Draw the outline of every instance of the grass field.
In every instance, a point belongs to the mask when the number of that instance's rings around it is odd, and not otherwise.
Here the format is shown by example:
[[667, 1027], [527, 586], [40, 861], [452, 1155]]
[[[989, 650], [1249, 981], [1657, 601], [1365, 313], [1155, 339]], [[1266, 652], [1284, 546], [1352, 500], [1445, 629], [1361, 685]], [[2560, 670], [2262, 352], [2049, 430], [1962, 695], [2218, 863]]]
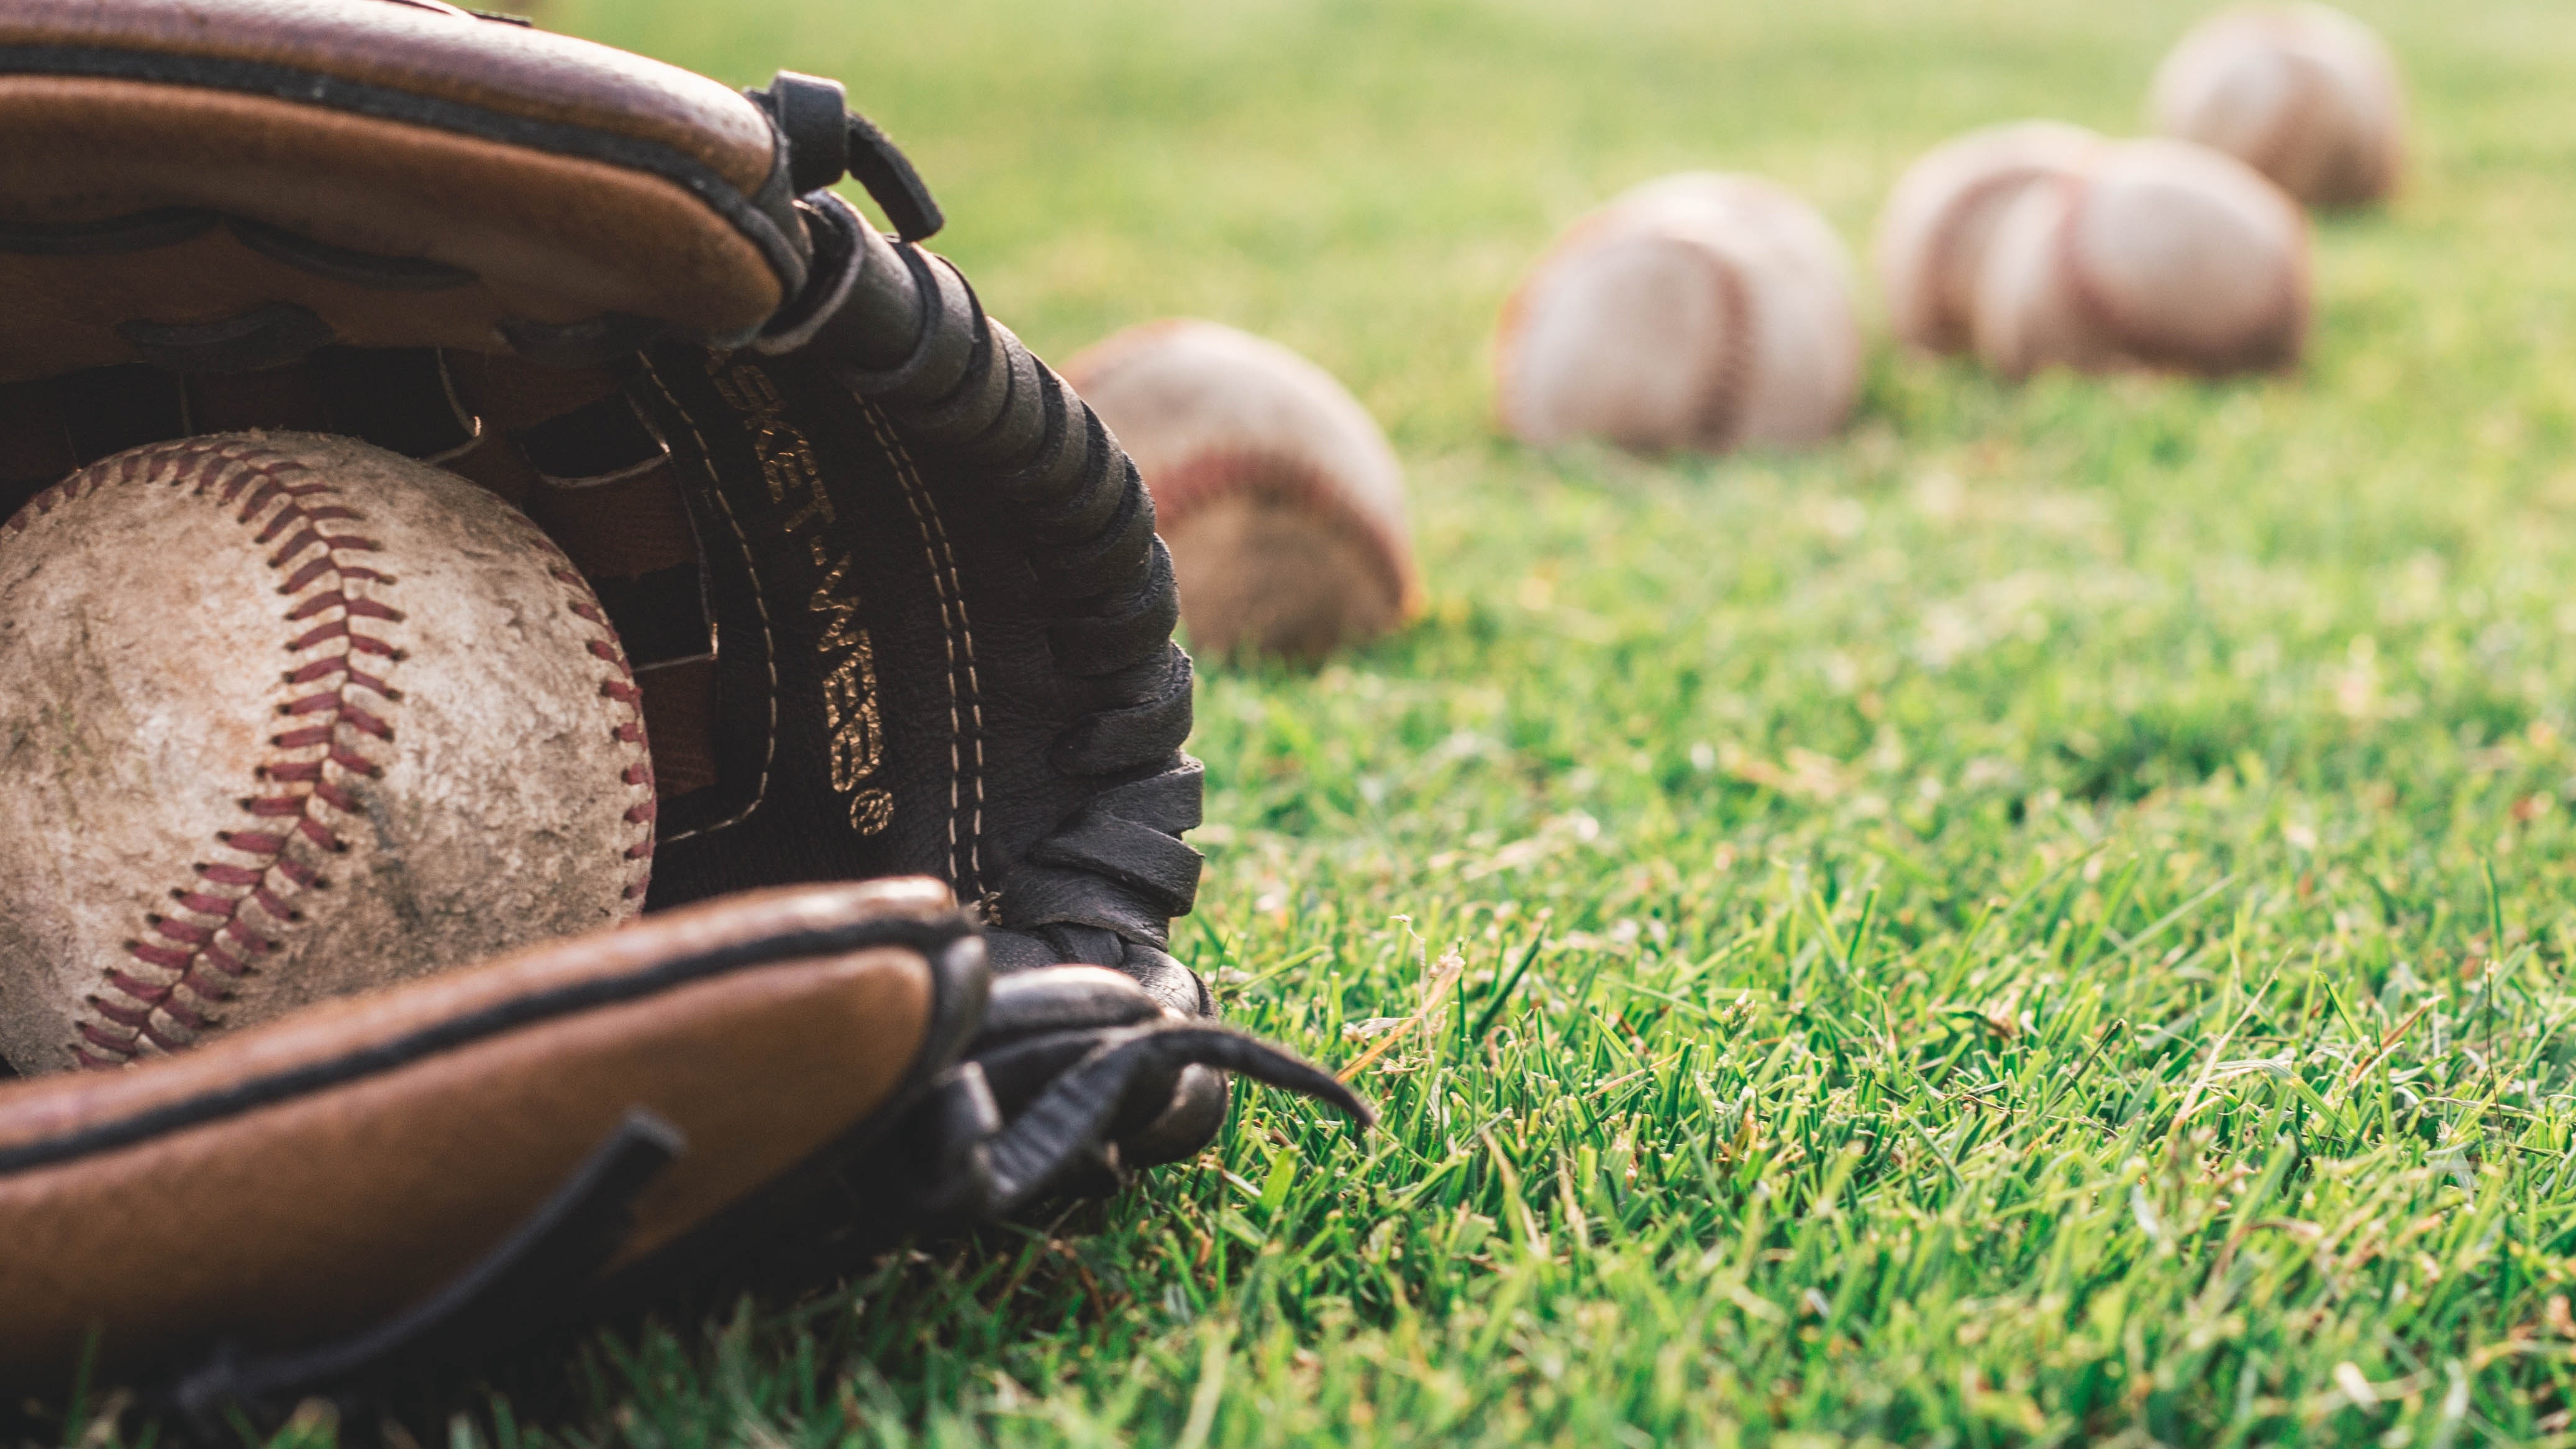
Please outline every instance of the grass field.
[[[2420, 107], [2416, 183], [2395, 210], [2320, 227], [2320, 333], [2300, 376], [2228, 385], [2054, 378], [2008, 390], [1963, 366], [1881, 357], [1849, 436], [1816, 454], [1649, 466], [1600, 455], [1539, 458], [1491, 437], [1482, 348], [1517, 267], [1577, 212], [1633, 182], [1685, 166], [1757, 170], [1813, 197], [1857, 245], [1904, 161], [1965, 126], [2038, 113], [2131, 130], [2152, 65], [2198, 0], [1804, 0], [1793, 6], [1682, 0], [942, 0], [556, 0], [549, 22], [753, 84], [781, 65], [841, 76], [932, 177], [987, 304], [1051, 357], [1145, 317], [1195, 312], [1279, 337], [1341, 374], [1384, 420], [1412, 471], [1431, 609], [1416, 629], [1316, 673], [1208, 665], [1194, 747], [1210, 769], [1209, 878], [1178, 945], [1246, 1026], [1340, 1061], [1372, 1044], [1361, 1023], [1414, 1012], [1445, 952], [1464, 957], [1439, 1019], [1363, 1076], [1387, 1123], [1357, 1141], [1301, 1103], [1249, 1093], [1217, 1148], [1112, 1205], [1095, 1234], [1027, 1235], [895, 1264], [843, 1291], [595, 1345], [569, 1367], [583, 1410], [543, 1434], [654, 1445], [1435, 1442], [2576, 1442], [2576, 990], [2576, 124], [2576, 9], [2558, 0], [2356, 0], [2404, 55]], [[506, 1407], [459, 1432], [528, 1438]]]

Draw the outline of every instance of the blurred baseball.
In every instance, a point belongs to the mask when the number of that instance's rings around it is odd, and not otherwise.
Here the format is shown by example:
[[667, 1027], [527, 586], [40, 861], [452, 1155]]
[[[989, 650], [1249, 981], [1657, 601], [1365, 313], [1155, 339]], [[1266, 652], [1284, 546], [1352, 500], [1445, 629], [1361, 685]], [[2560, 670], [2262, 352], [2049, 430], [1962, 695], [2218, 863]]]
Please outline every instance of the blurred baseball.
[[2150, 107], [2155, 130], [2230, 153], [2267, 175], [2292, 195], [2314, 206], [2350, 206], [2377, 202], [2394, 190], [2404, 166], [2406, 117], [2403, 86], [2394, 58], [2380, 38], [2361, 22], [2321, 3], [2253, 6], [2216, 15], [2190, 31], [2162, 63], [2153, 82]]
[[0, 1055], [21, 1072], [121, 1065], [311, 1003], [622, 920], [640, 909], [652, 857], [654, 788], [634, 689], [618, 642], [588, 588], [534, 526], [473, 485], [428, 466], [339, 437], [237, 433], [156, 445], [100, 461], [39, 496], [0, 530], [0, 1029]]
[[2276, 186], [2234, 158], [2183, 141], [2143, 140], [2105, 147], [2081, 176], [2029, 186], [1998, 222], [1976, 289], [1975, 339], [1978, 354], [1993, 370], [2016, 379], [2053, 365], [2097, 372], [2146, 367], [2213, 376], [2293, 366], [2301, 354], [2309, 321], [2310, 239], [2305, 216]]
[[1935, 148], [1908, 168], [1891, 194], [1878, 224], [1874, 260], [1897, 338], [1933, 353], [1960, 353], [1972, 346], [1977, 281], [1998, 221], [2022, 193], [2035, 184], [2075, 177], [2105, 143], [2097, 133], [2071, 124], [2038, 120], [1981, 128]]
[[1193, 647], [1221, 654], [1240, 650], [1308, 659], [1393, 630], [1415, 606], [1417, 593], [1400, 465], [1377, 425], [1348, 391], [1322, 369], [1280, 345], [1216, 323], [1174, 318], [1126, 329], [1075, 356], [1063, 372], [1133, 457], [1154, 498], [1159, 531], [1171, 550], [1184, 624]]
[[1575, 223], [1531, 269], [1504, 307], [1494, 351], [1500, 421], [1516, 437], [1541, 447], [1593, 437], [1642, 453], [1813, 444], [1841, 427], [1857, 398], [1862, 349], [1853, 306], [1850, 255], [1829, 224], [1807, 203], [1768, 182], [1745, 176], [1689, 172], [1646, 183]]

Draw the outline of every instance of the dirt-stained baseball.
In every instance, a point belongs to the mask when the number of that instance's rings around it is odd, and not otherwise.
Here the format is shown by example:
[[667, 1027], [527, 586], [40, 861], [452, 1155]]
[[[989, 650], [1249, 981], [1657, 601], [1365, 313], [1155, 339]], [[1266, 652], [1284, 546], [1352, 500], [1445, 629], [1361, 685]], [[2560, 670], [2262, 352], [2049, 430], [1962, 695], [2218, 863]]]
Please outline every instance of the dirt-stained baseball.
[[2096, 132], [2062, 122], [2035, 120], [1981, 128], [1937, 147], [1910, 166], [1891, 193], [1878, 225], [1873, 258], [1896, 337], [1937, 355], [1965, 352], [1972, 344], [1976, 283], [1998, 221], [2020, 194], [2034, 184], [2076, 176], [2105, 142]]
[[2304, 346], [2310, 315], [2310, 237], [2305, 215], [2276, 186], [2235, 158], [2186, 142], [2150, 139], [2106, 147], [2080, 177], [2028, 187], [1999, 221], [1978, 283], [1975, 334], [1978, 356], [1998, 373], [2015, 379], [2054, 365], [2095, 372], [2148, 368], [2215, 376], [2295, 366]]
[[1418, 593], [1400, 464], [1374, 420], [1339, 382], [1309, 361], [1276, 343], [1213, 322], [1172, 318], [1127, 329], [1076, 355], [1063, 372], [1133, 457], [1155, 500], [1158, 527], [1172, 554], [1184, 626], [1193, 647], [1218, 654], [1243, 650], [1308, 660], [1395, 629], [1415, 607]]
[[2321, 3], [2258, 5], [2220, 13], [2191, 30], [2160, 65], [2150, 93], [2150, 114], [2156, 131], [2226, 151], [2260, 170], [2298, 199], [2318, 207], [2358, 206], [2381, 201], [2396, 188], [2404, 169], [2407, 123], [2403, 81], [2389, 48], [2363, 22]]
[[1636, 187], [1570, 227], [1526, 275], [1504, 308], [1494, 348], [1498, 417], [1510, 434], [1540, 447], [1593, 437], [1642, 453], [1811, 444], [1840, 429], [1856, 399], [1862, 356], [1847, 249], [1825, 219], [1804, 201], [1762, 179], [1689, 172]]
[[39, 496], [0, 530], [0, 1055], [21, 1072], [120, 1065], [311, 1003], [626, 919], [640, 909], [653, 851], [654, 787], [636, 692], [614, 633], [589, 589], [538, 530], [496, 499], [446, 472], [342, 438], [235, 433], [155, 445], [100, 461]]

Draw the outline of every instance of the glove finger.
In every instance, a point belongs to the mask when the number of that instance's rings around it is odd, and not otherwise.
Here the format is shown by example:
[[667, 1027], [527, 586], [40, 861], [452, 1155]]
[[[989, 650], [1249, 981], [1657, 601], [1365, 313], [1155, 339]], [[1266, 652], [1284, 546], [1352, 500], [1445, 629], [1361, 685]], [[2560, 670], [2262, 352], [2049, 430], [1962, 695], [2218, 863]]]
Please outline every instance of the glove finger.
[[1123, 974], [1092, 966], [1067, 966], [1025, 971], [995, 979], [978, 1041], [990, 1041], [1018, 1033], [1129, 1026], [1152, 1020], [1164, 1013], [1164, 1004]]
[[1065, 1075], [1102, 1048], [1104, 1042], [1115, 1039], [1118, 1033], [1099, 1030], [1082, 1030], [1042, 1034], [975, 1048], [970, 1057], [981, 1069], [1005, 1123], [1017, 1119]]
[[[662, 330], [731, 344], [747, 341], [805, 285], [810, 256], [775, 124], [754, 102], [714, 80], [579, 40], [474, 19], [453, 8], [379, 4], [278, 6], [266, 0], [205, 0], [186, 9], [127, 1], [12, 9], [12, 72], [0, 82], [0, 147], [32, 164], [18, 169], [0, 283], [15, 302], [0, 335], [0, 379], [146, 361], [176, 372], [242, 374], [293, 361], [320, 345], [490, 347], [497, 338], [546, 362], [586, 366], [632, 349]], [[113, 198], [124, 214], [101, 221], [97, 198]]]
[[[1087, 967], [1035, 968], [996, 978], [996, 1008], [1007, 994], [1026, 993], [1005, 1019], [988, 1015], [985, 1040], [1005, 1033], [1004, 1020], [1036, 1020], [1042, 1009], [1053, 1026], [1065, 1027], [1126, 1025], [1146, 1019], [1152, 1011], [1119, 1019], [1119, 1013], [1149, 1008], [1188, 1018], [1209, 1019], [1217, 1013], [1201, 979], [1165, 952], [1118, 941], [1104, 932], [1085, 932], [1105, 939], [1088, 942], [1089, 949], [1121, 952], [1123, 969], [1114, 973]], [[1189, 1158], [1207, 1145], [1221, 1128], [1231, 1094], [1223, 1074], [1196, 1065], [1167, 1073], [1141, 1069], [1111, 1130], [1124, 1166], [1138, 1169]], [[1017, 1113], [1026, 1087], [1004, 1104], [1006, 1113]], [[1078, 988], [1086, 993], [1080, 1008], [1067, 999]]]
[[1163, 1097], [1163, 1111], [1144, 1126], [1117, 1141], [1122, 1164], [1132, 1168], [1146, 1168], [1192, 1158], [1212, 1141], [1222, 1127], [1230, 1103], [1231, 1085], [1225, 1074], [1200, 1065], [1190, 1065], [1179, 1074]]

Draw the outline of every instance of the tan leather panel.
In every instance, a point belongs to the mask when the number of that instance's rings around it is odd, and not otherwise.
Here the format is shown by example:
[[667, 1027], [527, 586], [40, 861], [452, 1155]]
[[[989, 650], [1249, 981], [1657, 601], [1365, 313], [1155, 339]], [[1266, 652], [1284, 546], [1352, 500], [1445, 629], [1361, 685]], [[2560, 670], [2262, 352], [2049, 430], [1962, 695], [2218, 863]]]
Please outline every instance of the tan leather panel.
[[217, 1092], [245, 1080], [341, 1057], [354, 1048], [405, 1037], [427, 1026], [580, 982], [627, 976], [670, 960], [797, 931], [838, 929], [889, 916], [936, 922], [953, 914], [953, 900], [944, 884], [922, 876], [752, 892], [658, 915], [619, 929], [545, 945], [408, 985], [307, 1008], [290, 1018], [224, 1037], [201, 1048], [133, 1070], [0, 1083], [0, 1149], [14, 1147]]
[[742, 96], [712, 79], [594, 43], [520, 27], [483, 23], [404, 5], [328, 0], [191, 0], [185, 4], [131, 0], [13, 0], [0, 15], [0, 45], [68, 45], [185, 54], [283, 65], [537, 120], [570, 124], [667, 146], [710, 166], [748, 196], [760, 188], [770, 172], [773, 140], [765, 117]]
[[450, 375], [463, 406], [484, 418], [488, 431], [509, 434], [548, 421], [621, 391], [617, 374], [605, 369], [556, 368], [539, 365], [505, 354], [449, 358]]
[[658, 798], [667, 802], [714, 784], [721, 778], [715, 754], [720, 705], [716, 659], [706, 658], [652, 667], [636, 672], [642, 707], [653, 755]]
[[521, 508], [542, 484], [510, 438], [511, 433], [570, 412], [620, 389], [615, 375], [605, 370], [544, 367], [510, 354], [450, 352], [445, 359], [456, 396], [465, 410], [481, 420], [483, 432], [478, 446], [443, 465]]
[[56, 1169], [0, 1177], [0, 1304], [0, 1365], [21, 1378], [68, 1372], [92, 1328], [108, 1365], [145, 1363], [221, 1334], [255, 1346], [278, 1346], [363, 1326], [426, 1296], [495, 1245], [585, 1159], [632, 1106], [653, 1110], [685, 1131], [690, 1149], [641, 1200], [629, 1259], [661, 1246], [858, 1124], [887, 1101], [921, 1051], [933, 1001], [930, 972], [917, 951], [884, 946], [841, 957], [747, 971], [486, 1040], [356, 1084]]
[[634, 475], [605, 483], [574, 487], [540, 485], [525, 505], [527, 512], [587, 578], [629, 579], [699, 560], [696, 538], [673, 466], [665, 459]]
[[481, 440], [464, 454], [441, 463], [443, 467], [515, 506], [521, 506], [541, 482], [511, 441], [485, 420]]
[[614, 311], [664, 319], [707, 336], [753, 329], [784, 302], [780, 281], [754, 243], [678, 185], [604, 163], [535, 153], [474, 138], [255, 97], [132, 82], [19, 77], [0, 79], [0, 220], [52, 223], [105, 220], [176, 205], [247, 217], [335, 247], [386, 257], [424, 259], [473, 272], [476, 283], [435, 291], [381, 290], [317, 275], [252, 251], [221, 230], [175, 246], [91, 257], [0, 255], [0, 287], [13, 303], [0, 335], [0, 381], [140, 359], [112, 327], [124, 321], [188, 323], [222, 320], [280, 300], [307, 306], [331, 323], [341, 342], [359, 346], [440, 345], [487, 353], [508, 350], [495, 325], [505, 317], [566, 324]]

